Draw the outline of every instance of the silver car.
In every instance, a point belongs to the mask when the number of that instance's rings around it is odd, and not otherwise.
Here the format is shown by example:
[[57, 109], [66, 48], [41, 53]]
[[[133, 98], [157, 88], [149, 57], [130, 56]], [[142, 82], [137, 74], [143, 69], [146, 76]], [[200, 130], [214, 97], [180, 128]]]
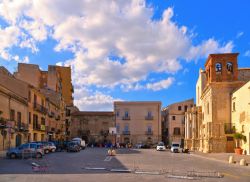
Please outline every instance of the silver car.
[[27, 144], [23, 144], [18, 147], [9, 149], [6, 154], [7, 157], [12, 159], [17, 158], [31, 158], [29, 157], [38, 158], [42, 158], [44, 156], [44, 152], [40, 145], [35, 143], [25, 143]]

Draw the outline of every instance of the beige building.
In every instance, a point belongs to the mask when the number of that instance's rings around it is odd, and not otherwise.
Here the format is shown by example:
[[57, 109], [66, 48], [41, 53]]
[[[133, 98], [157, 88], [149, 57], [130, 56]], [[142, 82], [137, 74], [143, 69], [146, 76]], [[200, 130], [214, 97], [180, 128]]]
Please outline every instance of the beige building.
[[233, 91], [241, 87], [246, 81], [250, 79], [249, 70], [247, 69], [238, 69], [238, 53], [227, 53], [223, 54], [210, 54], [205, 65], [205, 71], [201, 70], [199, 76], [196, 86], [196, 99], [197, 107], [187, 112], [185, 119], [186, 125], [186, 142], [185, 146], [191, 149], [198, 150], [205, 152], [233, 152], [234, 145], [233, 133], [235, 132], [233, 124], [231, 122], [231, 95]]
[[236, 131], [237, 132], [242, 133], [245, 137], [246, 135], [246, 141], [241, 141], [240, 146], [243, 150], [243, 153], [246, 154], [250, 154], [250, 81], [247, 82], [247, 83], [237, 90], [233, 92], [232, 97], [231, 112], [232, 120], [231, 124], [235, 127]]
[[134, 144], [141, 143], [154, 144], [162, 140], [161, 127], [161, 101], [155, 101], [149, 102], [151, 101], [141, 102], [126, 102], [119, 101], [115, 102], [114, 101], [115, 120], [117, 133], [117, 137], [116, 141], [119, 143], [130, 143]]
[[12, 74], [7, 71], [4, 67], [0, 67], [0, 123], [1, 121], [0, 128], [0, 150], [5, 150], [11, 147], [19, 146], [20, 144], [28, 141], [28, 104], [27, 100], [28, 92], [28, 84], [14, 78]]
[[70, 134], [71, 138], [79, 137], [85, 140], [87, 143], [92, 144], [98, 144], [96, 145], [112, 142], [112, 137], [109, 133], [109, 128], [115, 126], [114, 113], [115, 112], [91, 112], [77, 111], [72, 113], [72, 123], [70, 129]]
[[190, 99], [188, 100], [172, 104], [162, 109], [163, 115], [164, 115], [163, 120], [165, 128], [164, 129], [164, 134], [163, 139], [166, 144], [170, 144], [173, 142], [178, 142], [182, 144], [182, 146], [184, 145], [185, 125], [185, 113], [188, 109], [193, 107], [194, 103], [194, 99]]

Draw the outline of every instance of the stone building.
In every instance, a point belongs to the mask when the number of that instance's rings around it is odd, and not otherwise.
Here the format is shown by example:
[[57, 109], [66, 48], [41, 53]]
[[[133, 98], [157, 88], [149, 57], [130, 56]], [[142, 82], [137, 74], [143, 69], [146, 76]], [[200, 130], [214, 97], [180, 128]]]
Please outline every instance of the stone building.
[[190, 99], [188, 100], [172, 104], [162, 109], [162, 111], [164, 114], [163, 122], [165, 127], [163, 130], [164, 130], [164, 141], [166, 144], [170, 144], [173, 142], [178, 142], [182, 144], [182, 146], [184, 145], [185, 125], [185, 112], [194, 105], [194, 100], [192, 99]]
[[116, 101], [115, 103], [114, 101], [115, 120], [117, 133], [117, 137], [116, 141], [120, 143], [130, 143], [134, 144], [141, 143], [154, 144], [162, 140], [161, 119], [161, 101], [155, 101], [149, 102], [151, 101], [141, 102], [128, 102]]
[[247, 82], [247, 83], [237, 90], [234, 91], [232, 95], [231, 112], [231, 122], [233, 127], [235, 127], [236, 132], [241, 133], [246, 137], [246, 141], [242, 141], [240, 142], [240, 146], [243, 150], [244, 152], [242, 153], [250, 155], [250, 81]]
[[249, 70], [245, 69], [238, 69], [238, 53], [227, 53], [223, 54], [210, 54], [205, 65], [205, 71], [201, 70], [199, 76], [196, 86], [196, 99], [197, 107], [186, 113], [186, 133], [190, 132], [186, 137], [186, 145], [187, 147], [205, 152], [233, 152], [234, 146], [233, 133], [235, 132], [234, 127], [231, 121], [231, 95], [234, 91], [242, 86], [246, 81], [250, 79]]
[[76, 137], [80, 137], [86, 141], [86, 143], [93, 144], [103, 144], [107, 143], [112, 142], [112, 137], [114, 137], [109, 134], [109, 128], [115, 126], [115, 123], [114, 112], [92, 112], [76, 111], [71, 114], [72, 117], [70, 129], [70, 135], [71, 139]]
[[28, 104], [27, 100], [28, 94], [28, 84], [14, 78], [12, 74], [7, 71], [4, 67], [0, 67], [0, 150], [5, 150], [11, 147], [15, 147], [20, 145], [20, 144], [28, 141]]

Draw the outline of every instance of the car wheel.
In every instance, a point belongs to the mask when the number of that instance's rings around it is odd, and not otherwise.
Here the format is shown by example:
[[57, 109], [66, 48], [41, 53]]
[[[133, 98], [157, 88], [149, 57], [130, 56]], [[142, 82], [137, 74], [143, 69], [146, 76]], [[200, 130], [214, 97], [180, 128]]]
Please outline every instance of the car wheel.
[[42, 154], [41, 153], [37, 153], [36, 156], [36, 158], [42, 158]]
[[49, 152], [49, 150], [47, 148], [45, 151], [45, 154], [48, 154]]
[[53, 153], [57, 150], [53, 148], [51, 151], [52, 151]]
[[15, 159], [17, 157], [15, 153], [11, 153], [10, 156], [11, 159]]

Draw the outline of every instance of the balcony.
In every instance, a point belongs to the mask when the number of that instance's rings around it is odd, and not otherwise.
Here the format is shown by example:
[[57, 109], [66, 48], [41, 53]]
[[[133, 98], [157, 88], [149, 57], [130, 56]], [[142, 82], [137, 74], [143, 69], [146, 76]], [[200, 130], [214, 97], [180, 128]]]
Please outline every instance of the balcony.
[[130, 131], [123, 131], [122, 134], [125, 135], [130, 135]]
[[33, 106], [34, 110], [39, 112], [43, 114], [47, 114], [47, 109], [43, 106], [39, 104], [35, 103], [33, 103]]
[[25, 123], [19, 122], [18, 122], [16, 126], [18, 131], [25, 132], [29, 131], [28, 126], [29, 128], [29, 125]]
[[145, 135], [153, 135], [153, 131], [147, 131], [146, 130]]
[[45, 125], [37, 124], [33, 124], [33, 129], [39, 131], [46, 131], [46, 126]]
[[130, 116], [124, 116], [123, 115], [122, 120], [130, 120]]
[[7, 126], [7, 122], [3, 119], [0, 118], [0, 128], [6, 128]]
[[153, 120], [155, 118], [152, 116], [145, 116], [145, 120]]
[[224, 126], [224, 130], [225, 134], [232, 134], [236, 133], [236, 131], [235, 124], [233, 123], [225, 123]]

